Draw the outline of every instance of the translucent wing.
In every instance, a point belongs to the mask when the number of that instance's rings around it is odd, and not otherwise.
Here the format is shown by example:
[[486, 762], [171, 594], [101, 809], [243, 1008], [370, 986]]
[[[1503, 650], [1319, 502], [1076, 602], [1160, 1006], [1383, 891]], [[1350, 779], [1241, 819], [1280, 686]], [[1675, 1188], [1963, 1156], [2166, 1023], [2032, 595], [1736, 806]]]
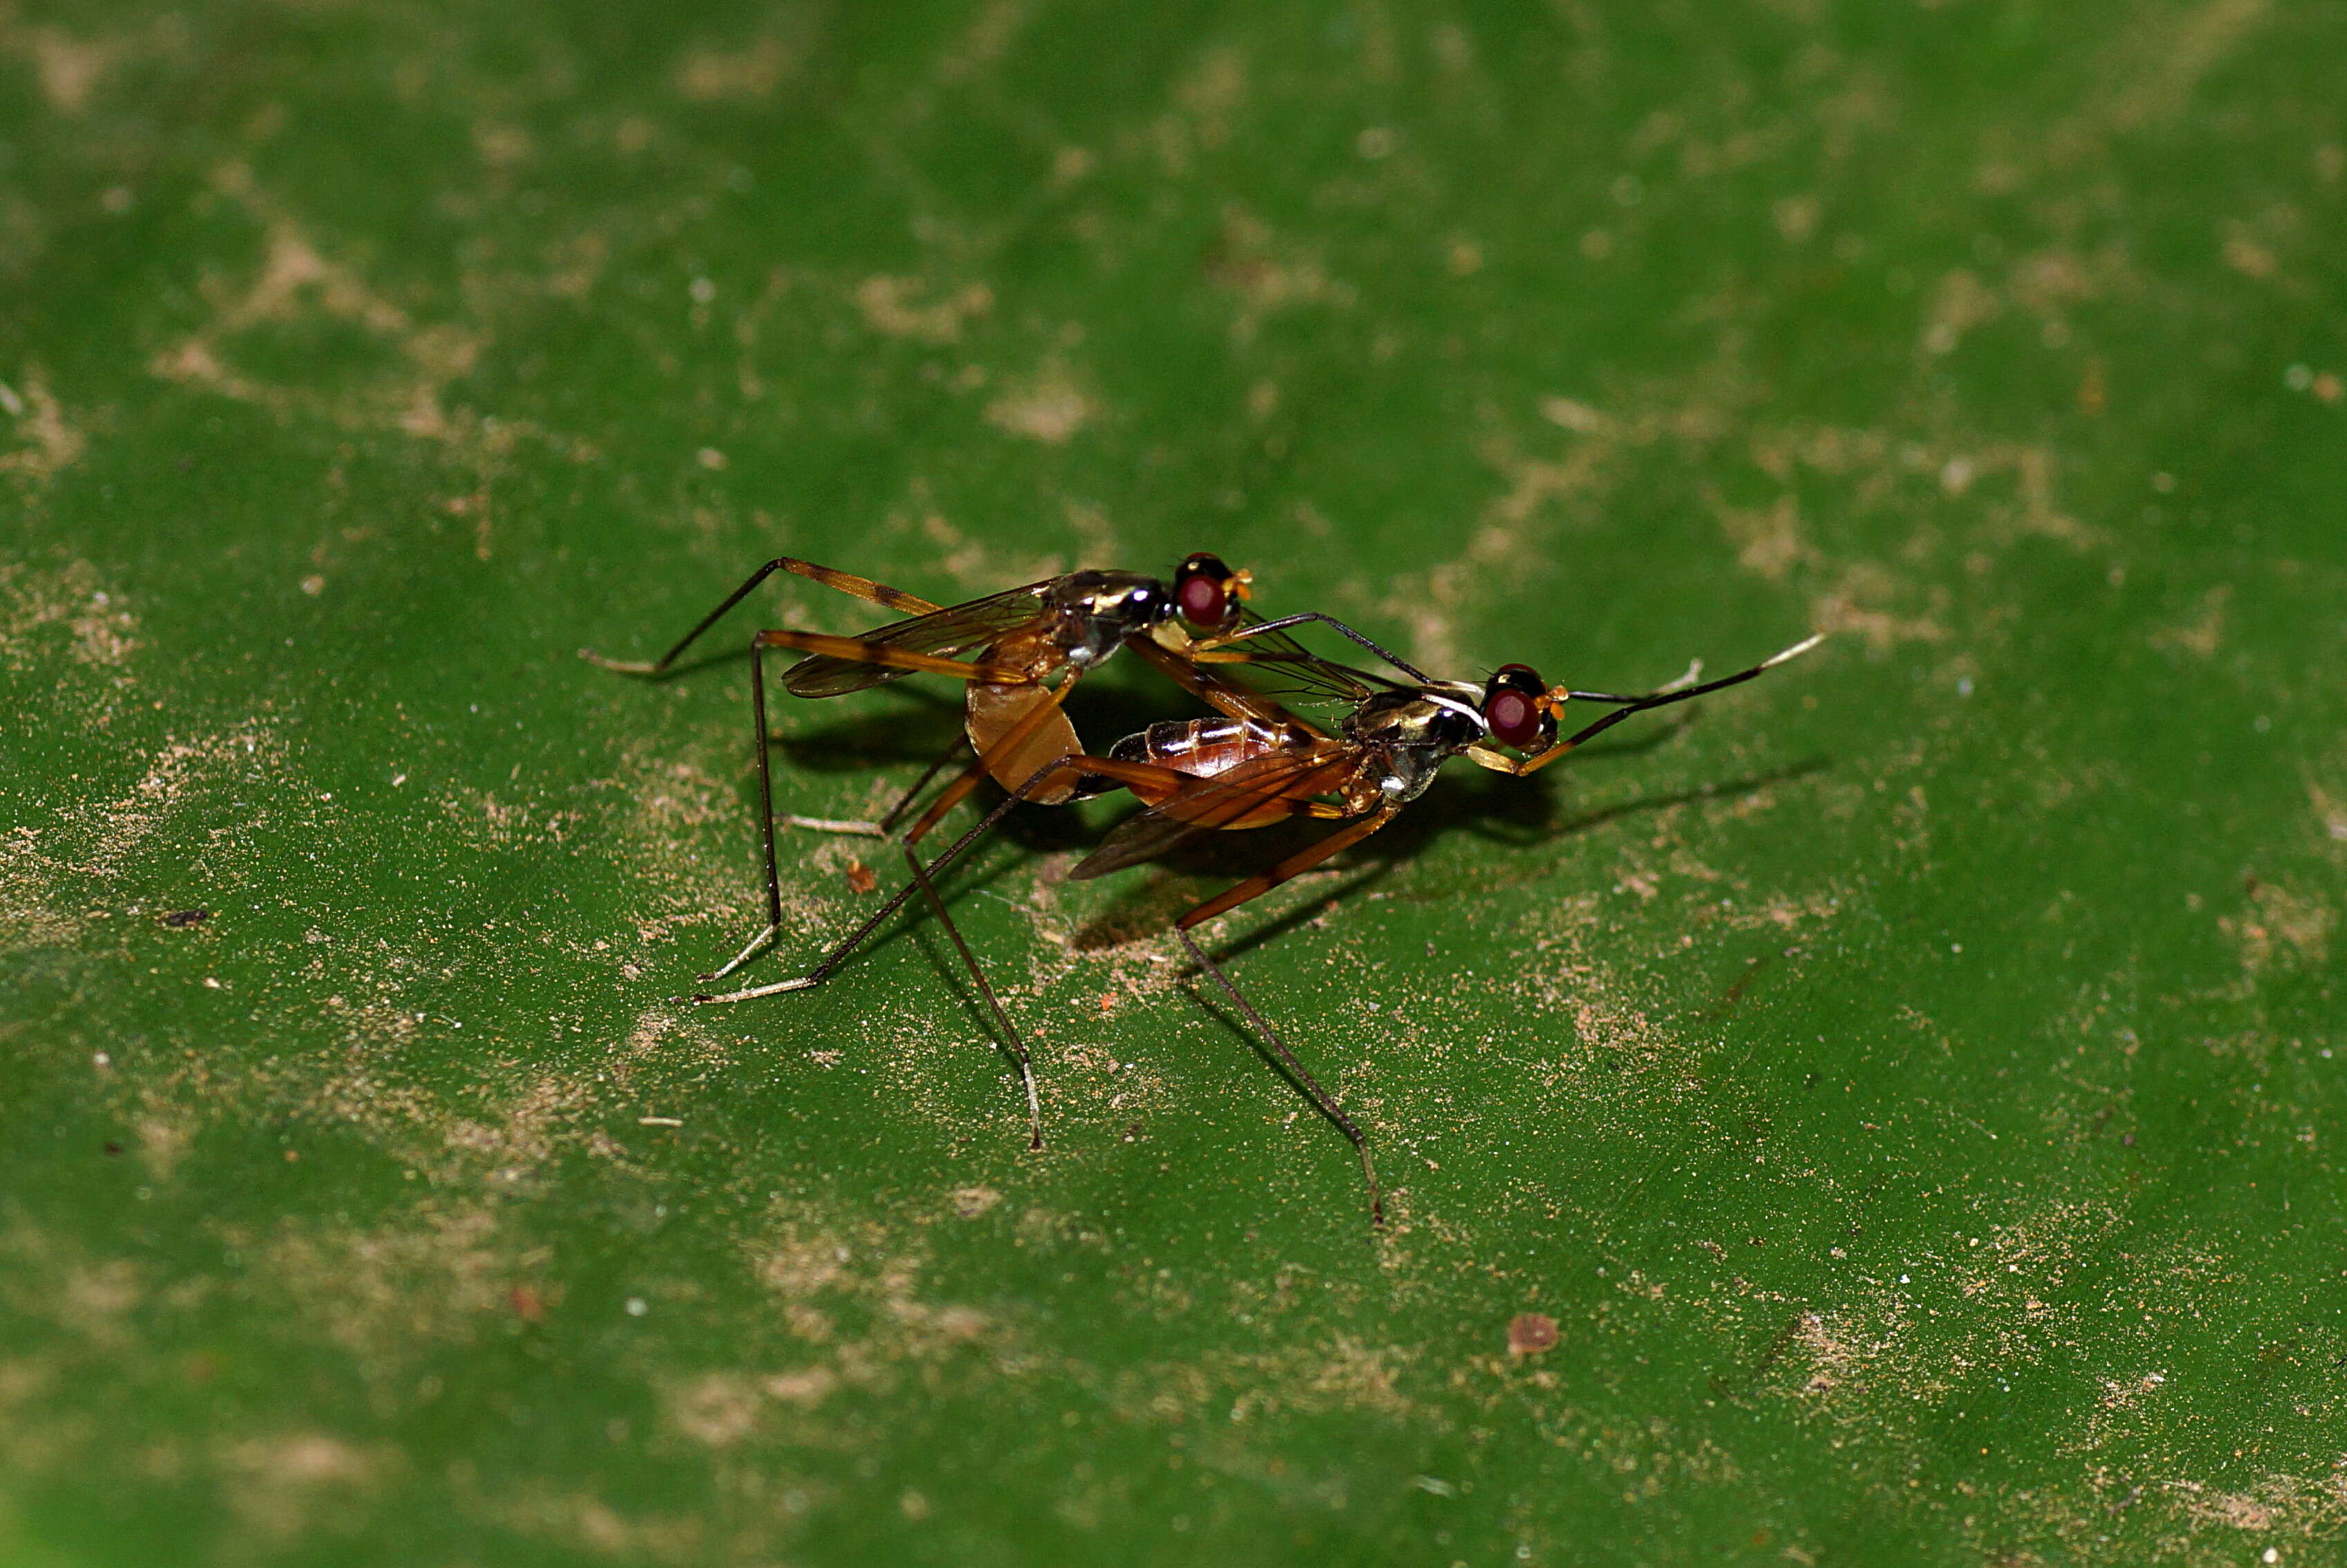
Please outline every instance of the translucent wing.
[[1136, 654], [1208, 706], [1228, 716], [1311, 729], [1272, 698], [1238, 681], [1234, 665], [1204, 666], [1193, 661], [1187, 652], [1170, 650], [1152, 638], [1139, 638], [1130, 641]]
[[[1317, 724], [1296, 716], [1286, 705], [1352, 708], [1372, 694], [1370, 682], [1389, 685], [1383, 679], [1320, 659], [1282, 630], [1259, 633], [1229, 647], [1172, 650], [1152, 640], [1135, 640], [1135, 651], [1172, 680], [1217, 711], [1234, 717], [1254, 719], [1318, 733], [1330, 727], [1324, 722]], [[1259, 622], [1261, 618], [1246, 612], [1246, 620]]]
[[1265, 825], [1282, 817], [1304, 814], [1313, 798], [1334, 791], [1356, 762], [1356, 751], [1340, 741], [1323, 739], [1306, 745], [1249, 759], [1220, 774], [1190, 781], [1167, 799], [1122, 823], [1097, 849], [1070, 873], [1071, 879], [1089, 879], [1157, 857], [1194, 835], [1232, 828]]
[[1263, 618], [1251, 610], [1242, 611], [1240, 633], [1234, 641], [1200, 651], [1194, 661], [1219, 673], [1236, 671], [1235, 679], [1248, 690], [1298, 705], [1355, 707], [1378, 688], [1399, 684], [1384, 677], [1331, 661], [1308, 651], [1284, 629], [1246, 635], [1248, 626], [1263, 624]]
[[[855, 640], [868, 646], [950, 657], [986, 644], [1034, 619], [1040, 601], [1057, 579], [1046, 579], [878, 628]], [[799, 661], [784, 673], [784, 685], [796, 696], [815, 698], [837, 695], [898, 679], [911, 671], [839, 656], [820, 653]]]

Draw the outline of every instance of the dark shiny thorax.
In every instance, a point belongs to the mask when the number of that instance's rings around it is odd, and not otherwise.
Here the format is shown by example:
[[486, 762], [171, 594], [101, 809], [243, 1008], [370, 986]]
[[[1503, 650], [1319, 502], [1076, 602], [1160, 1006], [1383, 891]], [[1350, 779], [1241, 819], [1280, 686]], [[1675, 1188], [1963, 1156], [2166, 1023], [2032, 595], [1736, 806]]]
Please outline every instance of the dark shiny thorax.
[[1444, 760], [1485, 738], [1485, 728], [1475, 708], [1473, 688], [1460, 686], [1382, 692], [1362, 702], [1344, 722], [1345, 737], [1364, 751], [1364, 774], [1383, 800], [1397, 804], [1417, 798], [1430, 785]]
[[1162, 579], [1142, 574], [1087, 569], [1071, 574], [1055, 583], [1045, 600], [1048, 636], [1073, 665], [1088, 665], [1107, 658], [1130, 636], [1144, 632], [1169, 619], [1174, 608], [1174, 597]]

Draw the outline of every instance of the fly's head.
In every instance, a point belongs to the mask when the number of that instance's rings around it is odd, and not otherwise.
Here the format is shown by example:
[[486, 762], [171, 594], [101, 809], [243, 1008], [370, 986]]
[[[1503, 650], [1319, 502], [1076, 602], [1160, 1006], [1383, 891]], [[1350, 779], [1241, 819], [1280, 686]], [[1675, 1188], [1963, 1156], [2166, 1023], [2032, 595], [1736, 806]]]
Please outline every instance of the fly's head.
[[1189, 555], [1178, 568], [1173, 582], [1177, 613], [1190, 630], [1208, 636], [1224, 631], [1237, 624], [1244, 603], [1251, 597], [1252, 573], [1245, 569], [1234, 570], [1217, 556], [1204, 551]]
[[1173, 579], [1174, 614], [1153, 629], [1151, 635], [1159, 645], [1181, 656], [1189, 657], [1199, 641], [1209, 641], [1236, 629], [1241, 624], [1245, 602], [1251, 597], [1252, 572], [1243, 569], [1233, 570], [1218, 556], [1198, 551], [1183, 560]]
[[1568, 694], [1566, 687], [1548, 687], [1535, 671], [1523, 664], [1508, 664], [1494, 672], [1484, 684], [1478, 703], [1491, 740], [1529, 755], [1545, 752], [1556, 743], [1560, 712]]

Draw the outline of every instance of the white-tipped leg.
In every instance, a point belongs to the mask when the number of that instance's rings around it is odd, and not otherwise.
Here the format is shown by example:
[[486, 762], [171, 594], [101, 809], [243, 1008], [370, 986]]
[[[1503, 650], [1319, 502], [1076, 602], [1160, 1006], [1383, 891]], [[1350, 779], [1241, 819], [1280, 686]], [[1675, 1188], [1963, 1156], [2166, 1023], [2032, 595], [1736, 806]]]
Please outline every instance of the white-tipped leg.
[[634, 661], [611, 659], [601, 655], [591, 649], [582, 648], [578, 651], [581, 659], [603, 670], [633, 675], [650, 675], [658, 671], [661, 667], [656, 661]]
[[775, 819], [784, 825], [822, 832], [886, 838], [887, 831], [881, 824], [858, 820], [820, 818], [784, 813]]
[[1819, 632], [1768, 658], [1759, 668], [1765, 670], [1782, 664], [1807, 652], [1826, 640], [1828, 634]]
[[1022, 1051], [1019, 1062], [1030, 1114], [1030, 1151], [1039, 1150], [1042, 1147], [1040, 1114], [1039, 1094], [1030, 1060]]
[[809, 976], [722, 994], [697, 994], [690, 999], [696, 1005], [711, 1005], [737, 1002], [807, 989], [820, 983], [817, 978]]
[[1700, 681], [1703, 669], [1703, 661], [1698, 657], [1692, 660], [1686, 671], [1679, 677], [1657, 689], [1655, 695], [1665, 694], [1696, 685]]
[[733, 958], [718, 968], [696, 978], [704, 982], [719, 980], [730, 975], [772, 945], [779, 935], [779, 925], [770, 924], [760, 932]]

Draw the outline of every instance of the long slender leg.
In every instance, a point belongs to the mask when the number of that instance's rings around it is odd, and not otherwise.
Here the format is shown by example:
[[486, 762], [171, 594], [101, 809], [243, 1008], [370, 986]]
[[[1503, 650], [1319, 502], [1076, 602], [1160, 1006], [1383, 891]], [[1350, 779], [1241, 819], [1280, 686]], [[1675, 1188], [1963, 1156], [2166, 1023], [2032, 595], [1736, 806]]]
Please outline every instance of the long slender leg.
[[[943, 869], [999, 823], [1016, 805], [1040, 790], [1051, 787], [1062, 774], [1078, 776], [1096, 771], [1113, 770], [1119, 776], [1169, 790], [1189, 776], [1151, 764], [1122, 764], [1089, 756], [1074, 756], [1059, 760], [1036, 773], [1010, 792], [986, 815], [927, 865], [930, 874]], [[909, 883], [832, 948], [806, 975], [784, 981], [719, 995], [697, 994], [689, 999], [699, 1005], [731, 1003], [808, 989], [826, 980], [846, 958], [910, 898], [917, 887]]]
[[1005, 1011], [974, 955], [947, 910], [914, 846], [909, 843], [902, 846], [916, 884], [951, 939], [1019, 1065], [1030, 1114], [1030, 1150], [1040, 1150], [1043, 1146], [1039, 1097], [1029, 1048]]
[[[991, 1011], [1020, 1069], [1030, 1115], [1030, 1149], [1041, 1149], [1040, 1099], [1032, 1071], [1031, 1055], [948, 914], [929, 876], [950, 864], [1023, 799], [1055, 784], [1062, 774], [1081, 775], [1094, 759], [1073, 757], [1053, 761], [1008, 793], [1005, 799], [925, 867], [909, 844], [904, 847], [915, 879], [832, 948], [805, 977], [719, 995], [697, 994], [691, 999], [697, 1005], [729, 1003], [812, 988], [822, 983], [918, 889], [943, 922]], [[1153, 769], [1150, 783], [1161, 785], [1182, 777], [1170, 770]], [[1143, 765], [1129, 764], [1128, 770], [1137, 774]]]
[[[917, 843], [945, 813], [993, 771], [992, 762], [1025, 740], [1040, 723], [1047, 722], [1056, 700], [1040, 703], [1032, 717], [1008, 732], [955, 778], [907, 835], [906, 843]], [[897, 820], [967, 742], [965, 732], [928, 769], [921, 777], [877, 823], [802, 817], [785, 815], [782, 820], [788, 825], [826, 831], [887, 838]]]
[[1198, 641], [1196, 656], [1204, 662], [1213, 662], [1215, 651], [1249, 638], [1307, 622], [1324, 623], [1421, 684], [1432, 684], [1430, 677], [1373, 640], [1341, 620], [1319, 612], [1303, 612], [1245, 626], [1237, 630]]
[[1691, 661], [1687, 671], [1650, 693], [1626, 694], [1586, 692], [1572, 688], [1567, 693], [1572, 700], [1613, 704], [1635, 704], [1650, 702], [1658, 698], [1671, 695], [1693, 686], [1700, 680], [1704, 661], [1699, 658]]
[[698, 977], [704, 982], [723, 979], [763, 951], [779, 936], [782, 903], [774, 831], [770, 755], [767, 738], [763, 654], [769, 647], [792, 646], [787, 633], [764, 630], [753, 636], [752, 650], [752, 706], [760, 794], [761, 835], [768, 891], [768, 923], [731, 959], [718, 968]]
[[718, 995], [696, 994], [691, 999], [697, 1006], [730, 1003], [809, 989], [823, 983], [875, 931], [901, 907], [916, 890], [921, 892], [943, 923], [988, 1004], [1020, 1067], [1030, 1114], [1030, 1149], [1041, 1149], [1040, 1100], [1032, 1071], [1031, 1055], [983, 974], [970, 949], [951, 920], [928, 873], [949, 864], [1027, 795], [1050, 784], [1078, 758], [1053, 763], [1030, 778], [925, 868], [910, 844], [904, 847], [914, 879], [834, 947], [805, 977]]
[[752, 958], [779, 937], [782, 914], [782, 899], [775, 845], [771, 773], [763, 673], [765, 643], [762, 635], [753, 639], [751, 660], [752, 712], [759, 787], [759, 815], [767, 887], [768, 923], [735, 957], [718, 968], [700, 977], [704, 982], [722, 979]]
[[1364, 1173], [1373, 1225], [1382, 1226], [1385, 1223], [1380, 1189], [1365, 1134], [1304, 1067], [1276, 1030], [1260, 1014], [1185, 928], [1177, 927], [1176, 934], [1199, 966], [1215, 980], [1261, 1037], [1270, 1045], [1289, 1075], [1320, 1112], [1331, 1122], [1355, 1147]]
[[929, 765], [921, 777], [880, 820], [877, 825], [883, 837], [888, 833], [904, 812], [968, 741], [967, 730], [957, 735], [955, 742]]
[[[1811, 650], [1825, 639], [1819, 633], [1782, 651], [1757, 665], [1718, 680], [1665, 692], [1631, 702], [1532, 757], [1501, 769], [1526, 775], [1560, 759], [1567, 753], [1599, 733], [1635, 714], [1705, 695], [1748, 681]], [[1487, 767], [1495, 765], [1480, 754], [1473, 759]]]
[[600, 667], [620, 672], [651, 676], [660, 676], [691, 644], [772, 574], [780, 569], [909, 614], [930, 614], [941, 607], [887, 585], [794, 558], [776, 558], [759, 569], [657, 661], [646, 662], [610, 660], [584, 648], [579, 656]]
[[[988, 668], [891, 649], [875, 648], [848, 640], [771, 629], [754, 633], [753, 643], [753, 703], [757, 739], [762, 823], [770, 897], [770, 923], [728, 963], [699, 978], [705, 982], [724, 979], [764, 948], [779, 933], [781, 901], [774, 838], [770, 760], [765, 739], [763, 654], [767, 648], [783, 647], [822, 652], [836, 651], [833, 645], [863, 649], [868, 662], [953, 672], [967, 679]], [[979, 764], [956, 781], [917, 825], [907, 841], [916, 840], [982, 776], [983, 758]], [[1057, 693], [999, 741], [996, 751], [1014, 746], [1055, 707]], [[1062, 693], [1074, 679], [1073, 675], [1059, 688]]]
[[967, 743], [967, 733], [958, 733], [950, 745], [930, 764], [923, 774], [876, 823], [859, 820], [816, 818], [784, 813], [779, 819], [784, 825], [820, 831], [887, 838], [897, 820]]
[[[825, 981], [850, 955], [919, 889], [910, 882], [828, 951], [805, 976], [723, 994], [696, 994], [690, 999], [700, 1005], [726, 1004], [808, 989]], [[928, 864], [928, 870], [932, 874], [944, 868], [999, 822], [1014, 805], [1053, 783], [1061, 773], [1081, 776], [1093, 759], [1071, 756], [1053, 763], [1007, 794], [1004, 800]]]
[[1181, 917], [1176, 925], [1184, 931], [1250, 901], [1340, 851], [1380, 830], [1398, 815], [1399, 807], [1389, 805], [1318, 840], [1259, 874], [1238, 884]]
[[1384, 1225], [1381, 1194], [1365, 1134], [1311, 1075], [1268, 1021], [1250, 1004], [1222, 968], [1212, 961], [1190, 933], [1194, 927], [1260, 895], [1383, 827], [1399, 814], [1399, 807], [1389, 807], [1331, 835], [1178, 918], [1175, 931], [1200, 966], [1214, 979], [1271, 1049], [1296, 1084], [1312, 1102], [1353, 1144], [1361, 1163], [1368, 1193], [1373, 1225]]

